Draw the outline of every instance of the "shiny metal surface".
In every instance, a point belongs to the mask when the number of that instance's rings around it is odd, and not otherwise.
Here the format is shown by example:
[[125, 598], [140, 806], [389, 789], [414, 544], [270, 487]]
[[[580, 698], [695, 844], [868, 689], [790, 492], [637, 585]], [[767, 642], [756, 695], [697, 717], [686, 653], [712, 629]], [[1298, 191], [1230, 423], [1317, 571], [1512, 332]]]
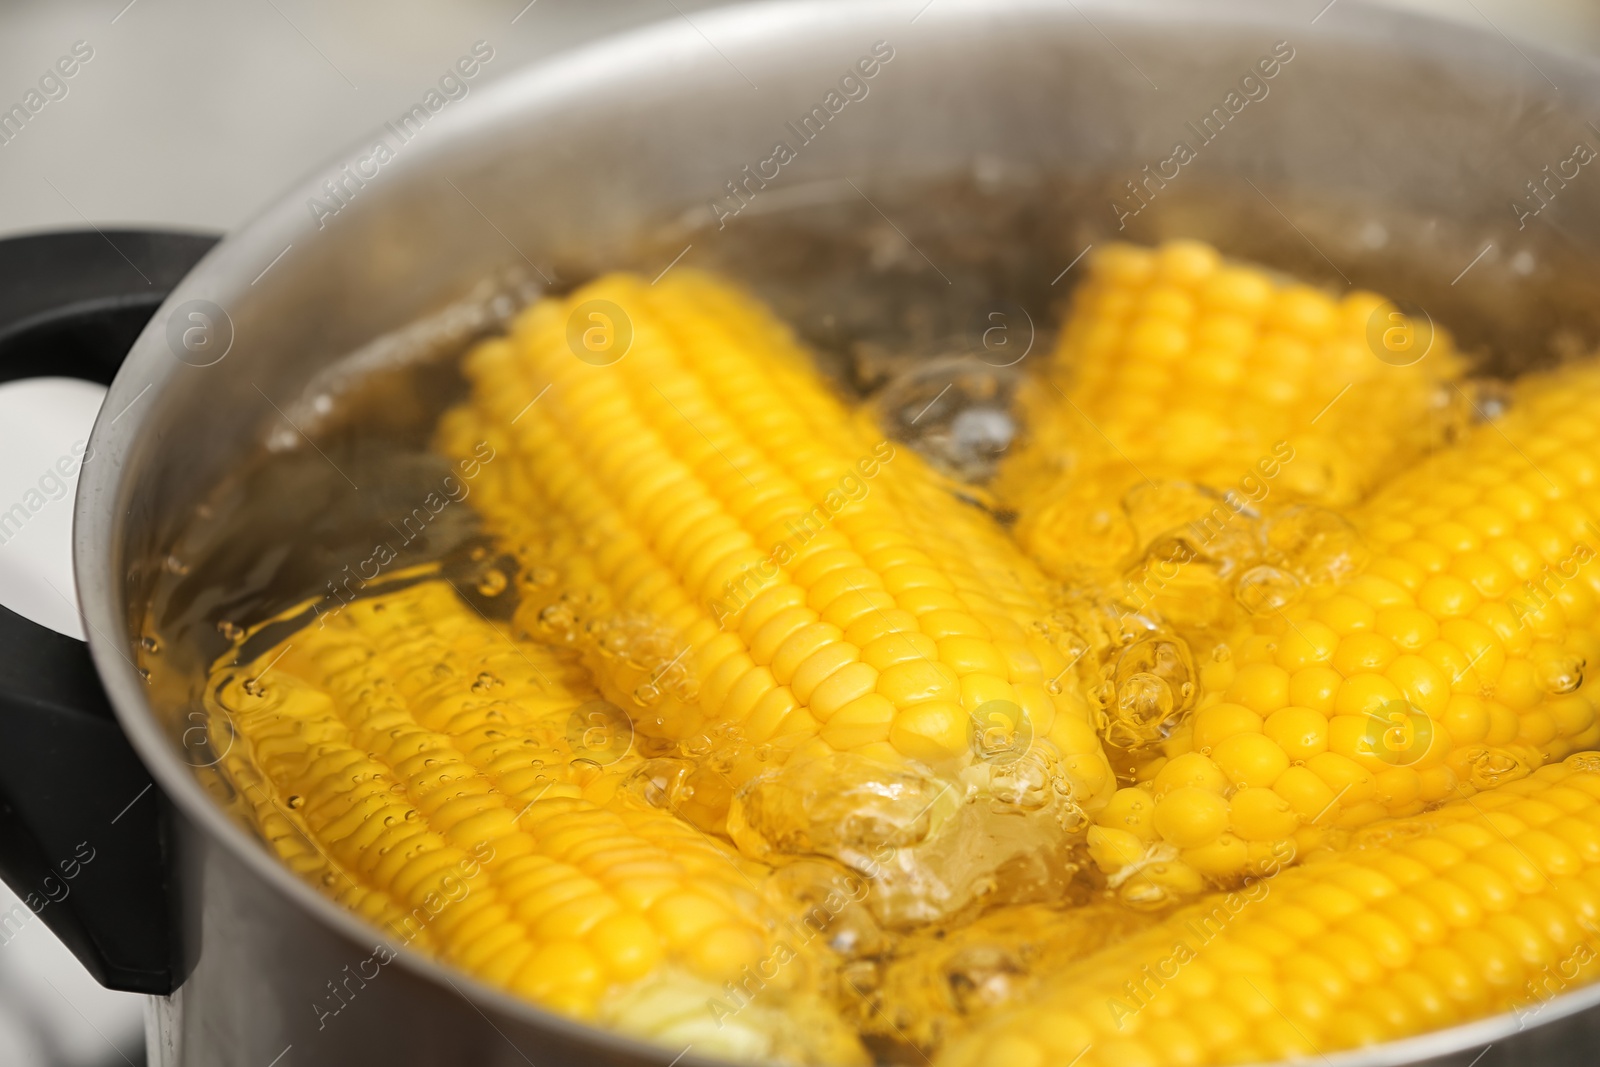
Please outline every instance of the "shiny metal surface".
[[[507, 268], [535, 274], [626, 265], [655, 274], [685, 242], [707, 247], [725, 237], [707, 207], [879, 39], [896, 49], [868, 98], [837, 117], [754, 203], [763, 211], [811, 198], [874, 196], [920, 180], [1003, 171], [1064, 174], [1090, 187], [1077, 236], [1099, 242], [1119, 232], [1111, 199], [1226, 94], [1275, 41], [1290, 41], [1297, 55], [1253, 113], [1216, 141], [1128, 232], [1143, 241], [1185, 231], [1336, 282], [1346, 268], [1371, 282], [1373, 218], [1389, 219], [1395, 254], [1435, 265], [1416, 285], [1444, 312], [1493, 319], [1518, 291], [1520, 250], [1581, 323], [1594, 284], [1574, 269], [1600, 252], [1600, 178], [1569, 188], [1529, 233], [1507, 205], [1545, 165], [1566, 157], [1600, 98], [1600, 71], [1580, 60], [1511, 47], [1498, 35], [1342, 2], [1312, 25], [1316, 5], [995, 0], [918, 3], [770, 3], [666, 23], [520, 74], [435, 118], [331, 214], [307, 207], [341, 168], [366, 156], [381, 131], [305, 181], [205, 259], [146, 329], [113, 387], [90, 445], [105, 460], [85, 469], [76, 512], [75, 564], [94, 657], [127, 733], [183, 815], [185, 913], [193, 925], [193, 976], [161, 1014], [166, 1064], [507, 1063], [667, 1063], [673, 1056], [551, 1016], [424, 959], [402, 954], [336, 1018], [319, 1027], [325, 984], [371, 954], [375, 933], [294, 878], [211, 801], [194, 776], [180, 727], [156, 710], [133, 661], [138, 618], [155, 569], [200, 497], [285, 425], [284, 411], [331, 361], [452, 302]], [[1327, 1057], [1334, 1064], [1586, 1063], [1600, 1031], [1600, 986], [1556, 997], [1523, 1026], [1510, 1015], [1364, 1052]], [[197, 307], [224, 311], [232, 339], [224, 358], [204, 367], [178, 360], [168, 329]], [[1460, 290], [1448, 282], [1488, 241], [1501, 247]], [[960, 223], [930, 210], [912, 230], [918, 243]]]
[[190, 876], [192, 939], [200, 948], [193, 973], [175, 996], [152, 999], [151, 1065], [264, 1065], [339, 1064], [468, 1064], [494, 1067], [601, 1062], [628, 1066], [665, 1062], [657, 1053], [614, 1047], [599, 1049], [577, 1027], [553, 1027], [475, 995], [463, 976], [425, 973], [379, 954], [380, 935], [341, 937], [205, 830], [189, 825], [178, 830]]

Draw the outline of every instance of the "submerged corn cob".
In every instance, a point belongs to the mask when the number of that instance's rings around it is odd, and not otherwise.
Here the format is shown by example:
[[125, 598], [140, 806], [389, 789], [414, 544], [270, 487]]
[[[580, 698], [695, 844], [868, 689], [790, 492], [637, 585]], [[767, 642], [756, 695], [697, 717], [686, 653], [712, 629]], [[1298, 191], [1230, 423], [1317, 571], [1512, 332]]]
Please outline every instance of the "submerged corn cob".
[[1072, 1063], [1081, 1067], [1273, 1062], [1386, 1041], [1537, 1003], [1600, 975], [1600, 756], [1580, 755], [1474, 798], [1456, 800], [1423, 816], [1373, 826], [1343, 851], [1176, 912], [1158, 926], [1067, 967], [1029, 1007], [1002, 1016], [945, 1049], [937, 1067], [1040, 1067]]
[[1292, 512], [1281, 518], [1284, 545], [1322, 561], [1325, 581], [1258, 608], [1218, 649], [1202, 676], [1201, 705], [1165, 745], [1168, 757], [1143, 767], [1137, 787], [1120, 790], [1090, 835], [1093, 854], [1104, 869], [1126, 880], [1125, 892], [1160, 902], [1169, 891], [1198, 891], [1203, 878], [1236, 878], [1279, 846], [1314, 844], [1322, 828], [1351, 828], [1494, 786], [1600, 742], [1596, 687], [1584, 674], [1600, 652], [1600, 569], [1593, 566], [1600, 508], [1600, 364], [1586, 363], [1518, 384], [1509, 414], [1400, 475], [1354, 514], [1354, 529], [1325, 513]]
[[[1115, 786], [1081, 695], [1057, 682], [1069, 661], [1035, 624], [1048, 612], [1046, 581], [988, 516], [957, 500], [919, 458], [882, 440], [832, 396], [786, 329], [743, 296], [691, 271], [676, 271], [654, 287], [628, 275], [605, 278], [564, 299], [542, 300], [519, 318], [510, 337], [484, 343], [467, 358], [473, 402], [444, 421], [439, 440], [448, 453], [485, 438], [508, 457], [500, 480], [483, 485], [475, 499], [503, 544], [522, 559], [525, 579], [517, 621], [530, 635], [580, 648], [606, 696], [628, 709], [660, 752], [683, 752], [699, 759], [684, 815], [720, 831], [734, 788], [777, 765], [843, 756], [859, 776], [928, 771], [949, 783], [1019, 731], [1031, 736], [1047, 799], [1082, 814], [1100, 808]], [[624, 354], [611, 361], [576, 358], [578, 330], [608, 324], [632, 337]], [[926, 823], [927, 807], [901, 814]]]
[[1209, 513], [1221, 500], [1189, 496], [1173, 501], [1167, 483], [1193, 483], [1255, 503], [1263, 486], [1274, 500], [1341, 506], [1353, 503], [1389, 474], [1424, 454], [1449, 427], [1446, 408], [1455, 394], [1439, 387], [1459, 375], [1461, 363], [1443, 332], [1407, 318], [1374, 294], [1357, 291], [1337, 300], [1262, 270], [1223, 261], [1214, 249], [1194, 241], [1175, 241], [1155, 250], [1115, 244], [1096, 253], [1047, 370], [1022, 393], [1030, 439], [1002, 468], [996, 491], [1019, 512], [1018, 537], [1040, 563], [1066, 576], [1087, 568], [1124, 568], [1163, 530]]
[[[434, 579], [349, 604], [244, 664], [220, 663], [208, 688], [213, 714], [225, 719], [241, 742], [229, 750], [223, 768], [257, 813], [259, 830], [285, 859], [324, 891], [386, 928], [395, 942], [428, 951], [487, 981], [559, 1010], [586, 1018], [620, 995], [640, 997], [664, 980], [719, 988], [771, 960], [785, 936], [782, 907], [763, 890], [764, 869], [632, 794], [625, 779], [642, 762], [625, 737], [592, 737], [593, 730], [625, 730], [569, 658], [538, 646], [514, 644]], [[818, 978], [810, 961], [792, 950], [766, 996], [767, 1010], [701, 1037], [703, 1047], [797, 1060], [859, 1060], [854, 1039], [804, 986]], [[628, 1027], [651, 1034], [661, 1021], [642, 1012]], [[783, 1022], [785, 1009], [804, 1016], [803, 1032]]]

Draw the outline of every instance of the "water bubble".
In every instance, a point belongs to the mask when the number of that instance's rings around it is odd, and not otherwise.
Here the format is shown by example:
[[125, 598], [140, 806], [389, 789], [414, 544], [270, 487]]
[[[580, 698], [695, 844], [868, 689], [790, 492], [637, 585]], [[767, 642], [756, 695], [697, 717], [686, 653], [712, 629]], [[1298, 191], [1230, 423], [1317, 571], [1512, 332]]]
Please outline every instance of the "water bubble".
[[879, 420], [891, 438], [909, 445], [942, 471], [961, 481], [975, 484], [987, 481], [1019, 430], [1012, 406], [1021, 377], [1020, 373], [974, 359], [957, 357], [923, 363], [889, 382], [873, 401]]
[[1262, 564], [1251, 568], [1240, 575], [1235, 587], [1235, 599], [1251, 614], [1269, 614], [1280, 611], [1298, 599], [1301, 591], [1301, 583], [1294, 575], [1273, 566]]
[[1154, 674], [1142, 672], [1129, 676], [1117, 689], [1116, 717], [1108, 730], [1108, 738], [1123, 748], [1161, 736], [1164, 726], [1172, 716], [1175, 701], [1173, 692], [1164, 679]]
[[498, 678], [487, 670], [479, 673], [471, 687], [471, 691], [477, 693], [487, 692], [493, 688], [505, 684]]
[[221, 620], [216, 623], [216, 627], [218, 631], [223, 637], [231, 642], [236, 642], [242, 637], [244, 633], [243, 629], [230, 621], [225, 620]]
[[1583, 685], [1585, 662], [1584, 658], [1574, 655], [1562, 655], [1545, 659], [1538, 664], [1540, 685], [1548, 692], [1554, 695], [1562, 695], [1574, 692]]
[[1168, 479], [1137, 482], [1124, 493], [1121, 506], [1135, 526], [1140, 544], [1153, 547], [1159, 537], [1164, 534], [1182, 544], [1177, 550], [1168, 549], [1160, 555], [1165, 562], [1175, 555], [1181, 563], [1191, 559], [1206, 559], [1225, 567], [1236, 557], [1248, 556], [1254, 552], [1254, 533], [1252, 523], [1259, 515], [1244, 499], [1199, 483]]
[[1469, 389], [1471, 396], [1471, 421], [1477, 423], [1498, 421], [1510, 410], [1514, 403], [1514, 394], [1509, 383], [1491, 379], [1480, 379], [1470, 383]]
[[257, 678], [253, 677], [245, 679], [242, 685], [243, 690], [251, 696], [259, 698], [265, 698], [268, 694], [268, 688]]
[[160, 652], [160, 645], [156, 637], [146, 634], [139, 639], [139, 645], [142, 650], [151, 654], [155, 654]]
[[983, 761], [1004, 766], [1014, 763], [1030, 749], [1033, 739], [1032, 723], [1025, 712], [1017, 703], [1004, 699], [986, 701], [970, 711], [969, 716], [971, 724], [970, 744], [975, 757]]
[[498, 568], [490, 568], [481, 575], [476, 585], [477, 591], [484, 596], [494, 597], [503, 593], [509, 584], [506, 574]]
[[1532, 768], [1528, 762], [1517, 755], [1504, 749], [1489, 747], [1482, 747], [1472, 753], [1466, 760], [1468, 783], [1478, 790], [1487, 790], [1506, 782], [1522, 778], [1531, 773]]
[[291, 794], [286, 799], [286, 806], [292, 810], [296, 810], [303, 806], [304, 802], [304, 798], [300, 795], [296, 794]]
[[1056, 649], [1070, 662], [1076, 660], [1087, 651], [1081, 638], [1075, 631], [1069, 630], [1055, 636], [1053, 643]]
[[548, 634], [568, 644], [575, 639], [576, 618], [570, 608], [563, 604], [550, 604], [540, 611], [538, 618], [539, 628]]
[[[1234, 508], [1209, 491], [1198, 493], [1184, 483], [1166, 483], [1168, 491], [1147, 490], [1140, 495], [1142, 516], [1134, 522], [1140, 540], [1148, 543], [1143, 553], [1123, 574], [1130, 601], [1159, 613], [1166, 621], [1187, 631], [1214, 630], [1231, 625], [1233, 613], [1229, 600], [1230, 586], [1238, 574], [1258, 561], [1261, 546], [1257, 534], [1260, 523], [1253, 513]], [[1209, 504], [1209, 510], [1197, 515], [1192, 508]]]
[[1353, 575], [1366, 563], [1368, 552], [1356, 528], [1341, 516], [1327, 509], [1308, 505], [1296, 505], [1285, 509], [1266, 523], [1265, 537], [1269, 559], [1294, 573], [1301, 581], [1313, 586], [1341, 581]]
[[167, 555], [163, 561], [163, 569], [168, 573], [179, 576], [188, 575], [190, 567], [175, 555]]
[[1187, 644], [1174, 635], [1161, 635], [1144, 638], [1131, 644], [1119, 655], [1107, 685], [1112, 697], [1104, 702], [1102, 732], [1108, 743], [1120, 748], [1134, 749], [1159, 743], [1171, 734], [1191, 705], [1195, 692], [1193, 664]]
[[656, 758], [644, 762], [628, 779], [627, 788], [653, 807], [671, 809], [690, 792], [687, 782], [693, 770], [693, 764], [686, 760], [669, 758]]
[[[995, 801], [1021, 811], [1039, 811], [1056, 802], [1057, 796], [1070, 798], [1070, 782], [1068, 793], [1060, 793], [1063, 776], [1050, 773], [1049, 759], [1039, 758], [1031, 750], [1024, 750], [1012, 757], [987, 760], [994, 768], [989, 781], [989, 789]], [[1013, 741], [1011, 748], [1014, 752], [1017, 747]]]
[[1347, 849], [1353, 851], [1393, 847], [1404, 842], [1437, 835], [1439, 828], [1429, 821], [1420, 819], [1388, 820], [1379, 824], [1363, 828], [1353, 835]]
[[527, 575], [528, 583], [537, 588], [543, 588], [551, 586], [556, 582], [558, 575], [554, 569], [543, 566], [538, 566], [531, 569]]

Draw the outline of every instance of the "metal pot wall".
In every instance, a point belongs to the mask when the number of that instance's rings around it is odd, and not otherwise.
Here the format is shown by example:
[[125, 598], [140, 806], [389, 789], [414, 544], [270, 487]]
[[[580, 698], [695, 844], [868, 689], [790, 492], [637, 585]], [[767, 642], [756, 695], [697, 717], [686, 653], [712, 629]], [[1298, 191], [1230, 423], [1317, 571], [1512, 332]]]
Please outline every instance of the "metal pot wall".
[[[196, 775], [219, 743], [174, 713], [167, 681], [141, 674], [140, 624], [163, 562], [208, 491], [268, 447], [301, 447], [321, 432], [316, 400], [397, 348], [373, 343], [462, 301], [508, 271], [547, 282], [614, 266], [660, 272], [678, 251], [736, 270], [787, 256], [761, 220], [835, 203], [875, 242], [892, 230], [933, 269], [919, 274], [931, 299], [982, 271], [995, 252], [966, 258], [964, 203], [915, 191], [966, 182], [1052, 269], [1022, 286], [1045, 314], [1083, 247], [1122, 236], [1147, 241], [1181, 233], [1334, 284], [1369, 284], [1414, 300], [1509, 370], [1600, 339], [1600, 176], [1545, 180], [1579, 142], [1599, 145], [1600, 69], [1476, 30], [1343, 2], [1328, 4], [984, 0], [842, 4], [798, 1], [733, 7], [621, 37], [513, 77], [465, 102], [376, 130], [209, 253], [173, 290], [122, 362], [93, 436], [76, 503], [75, 561], [90, 653], [116, 718], [159, 790], [139, 793], [143, 772], [112, 732], [74, 646], [0, 615], [5, 713], [43, 739], [22, 759], [0, 759], [7, 880], [24, 892], [78, 840], [105, 842], [77, 897], [46, 917], [106, 984], [153, 993], [153, 1061], [189, 1065], [669, 1063], [676, 1056], [550, 1015], [407, 951], [357, 987], [345, 983], [381, 936], [300, 882], [224, 812]], [[1329, 1060], [1346, 1064], [1583, 1064], [1600, 1032], [1600, 987], [1564, 993], [1522, 1019], [1509, 1015]], [[74, 335], [84, 356], [54, 373], [101, 374], [145, 314], [109, 286], [43, 294], [1, 341], [115, 310], [118, 327]], [[462, 336], [490, 321], [492, 301], [456, 320]], [[37, 343], [10, 376], [46, 370]], [[793, 159], [775, 165], [774, 141], [793, 146]], [[855, 65], [869, 55], [880, 61], [870, 80]]]

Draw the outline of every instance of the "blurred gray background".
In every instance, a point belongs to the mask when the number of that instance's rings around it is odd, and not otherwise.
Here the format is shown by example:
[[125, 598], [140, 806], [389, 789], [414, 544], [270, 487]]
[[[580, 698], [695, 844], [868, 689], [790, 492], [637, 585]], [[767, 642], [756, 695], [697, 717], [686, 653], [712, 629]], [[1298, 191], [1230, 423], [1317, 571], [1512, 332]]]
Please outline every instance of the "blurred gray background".
[[[94, 0], [3, 0], [0, 4], [0, 107], [14, 104], [75, 41], [86, 41], [95, 55], [68, 84], [68, 96], [48, 104], [16, 139], [0, 148], [0, 234], [65, 226], [141, 224], [225, 230], [246, 220], [287, 184], [408, 105], [479, 39], [496, 52], [475, 85], [491, 83], [523, 64], [624, 26], [661, 19], [689, 18], [720, 0], [521, 0]], [[1593, 0], [1392, 0], [1447, 17], [1488, 24], [1506, 34], [1557, 48], [1600, 52], [1600, 5]], [[1358, 0], [1336, 0], [1323, 18], [1336, 19], [1337, 5]], [[708, 44], [708, 62], [720, 61]]]
[[[495, 52], [472, 88], [480, 88], [539, 58], [627, 26], [663, 19], [689, 19], [722, 0], [263, 0], [0, 0], [0, 111], [9, 110], [78, 42], [93, 54], [15, 138], [0, 144], [0, 236], [60, 228], [146, 226], [223, 232], [244, 222], [288, 184], [412, 103], [479, 40]], [[143, 998], [101, 991], [35, 918], [0, 939], [0, 1066], [143, 1064]], [[1600, 55], [1600, 3], [1595, 0], [1391, 0], [1448, 18], [1489, 26], [1511, 39]], [[7, 458], [37, 450], [6, 441], [8, 429], [40, 422], [40, 393], [0, 386], [0, 486], [13, 473], [26, 479], [37, 463], [7, 471]], [[83, 434], [94, 399], [62, 410], [60, 435], [66, 443]], [[60, 566], [56, 545], [34, 547], [58, 563], [36, 563], [12, 550], [16, 566]], [[0, 885], [0, 913], [18, 902]], [[4, 568], [0, 565], [0, 602], [8, 602]], [[1333, 0], [1323, 17], [1335, 19], [1337, 5], [1357, 0]], [[708, 40], [707, 62], [723, 62]], [[36, 535], [59, 543], [64, 531]]]

